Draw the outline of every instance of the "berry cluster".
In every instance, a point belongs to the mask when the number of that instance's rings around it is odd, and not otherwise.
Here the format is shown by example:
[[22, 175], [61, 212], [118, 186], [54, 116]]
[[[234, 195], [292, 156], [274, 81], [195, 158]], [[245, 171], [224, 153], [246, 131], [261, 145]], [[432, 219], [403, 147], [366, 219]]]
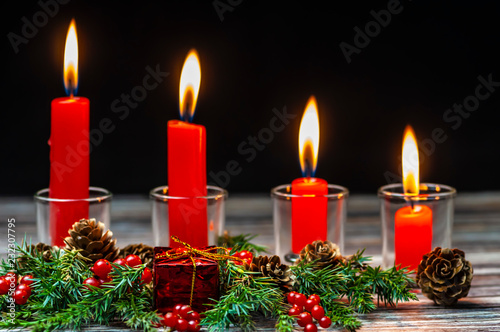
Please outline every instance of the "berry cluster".
[[22, 305], [26, 303], [31, 294], [31, 286], [30, 286], [33, 282], [33, 275], [26, 275], [21, 278], [18, 284], [18, 277], [14, 272], [9, 272], [5, 275], [0, 277], [0, 295], [9, 294], [17, 305]]
[[243, 263], [251, 264], [253, 258], [253, 254], [249, 251], [245, 250], [241, 250], [243, 251], [236, 252], [231, 256], [239, 258], [243, 261], [235, 261], [233, 262], [237, 265], [243, 265]]
[[169, 312], [164, 315], [159, 314], [160, 318], [160, 325], [163, 326], [170, 327], [172, 331], [176, 331], [183, 332], [183, 331], [194, 332], [200, 331], [201, 327], [199, 324], [200, 320], [200, 314], [192, 309], [189, 305], [178, 304], [174, 308], [172, 312]]
[[308, 298], [303, 294], [293, 291], [287, 294], [287, 302], [292, 305], [287, 314], [297, 318], [297, 323], [299, 326], [304, 327], [304, 332], [316, 332], [317, 330], [315, 323], [318, 323], [320, 327], [327, 328], [331, 326], [331, 319], [325, 315], [325, 310], [320, 304], [320, 296], [315, 294], [309, 296]]
[[[84, 280], [83, 284], [93, 286], [98, 288], [105, 283], [109, 283], [112, 279], [109, 275], [113, 268], [112, 264], [107, 260], [101, 259], [96, 261], [91, 269], [95, 276], [88, 278]], [[119, 258], [113, 261], [113, 264], [117, 265], [124, 266], [134, 267], [142, 264], [141, 258], [136, 255], [131, 254], [124, 258]], [[149, 284], [152, 280], [152, 273], [150, 269], [146, 267], [142, 273], [141, 278], [141, 284]]]

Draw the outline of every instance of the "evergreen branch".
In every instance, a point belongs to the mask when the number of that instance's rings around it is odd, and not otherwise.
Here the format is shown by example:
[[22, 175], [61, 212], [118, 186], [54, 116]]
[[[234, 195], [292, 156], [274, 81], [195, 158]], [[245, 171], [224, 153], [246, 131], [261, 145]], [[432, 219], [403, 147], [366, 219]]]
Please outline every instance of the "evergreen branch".
[[282, 291], [267, 277], [257, 277], [254, 273], [245, 271], [231, 262], [225, 265], [225, 288], [223, 288], [223, 294], [215, 304], [212, 304], [213, 308], [205, 312], [205, 318], [203, 318], [200, 324], [206, 326], [209, 331], [220, 331], [228, 328], [231, 326], [237, 326], [244, 331], [250, 331], [255, 330], [255, 325], [253, 316], [257, 313], [269, 318], [277, 318], [283, 314], [282, 310], [284, 295]]
[[245, 250], [250, 251], [254, 256], [258, 255], [262, 253], [268, 253], [268, 247], [259, 245], [250, 242], [257, 237], [257, 235], [247, 234], [242, 234], [235, 236], [230, 236], [226, 231], [225, 234], [219, 237], [218, 242], [218, 246], [225, 246], [231, 248], [235, 251], [240, 251]]

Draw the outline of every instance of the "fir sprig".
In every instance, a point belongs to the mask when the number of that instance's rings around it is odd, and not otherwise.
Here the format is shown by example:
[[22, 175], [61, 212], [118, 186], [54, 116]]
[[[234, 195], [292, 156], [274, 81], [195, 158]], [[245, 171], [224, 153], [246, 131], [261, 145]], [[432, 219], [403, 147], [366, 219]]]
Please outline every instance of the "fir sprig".
[[218, 246], [224, 246], [228, 248], [232, 248], [235, 251], [239, 251], [246, 250], [251, 252], [252, 254], [257, 255], [268, 252], [268, 247], [259, 245], [250, 242], [257, 237], [257, 235], [247, 234], [242, 234], [234, 236], [229, 235], [229, 233], [225, 231], [224, 235], [219, 237], [218, 242]]
[[[29, 327], [34, 331], [50, 331], [64, 328], [79, 329], [84, 325], [92, 322], [105, 325], [109, 325], [117, 320], [123, 321], [132, 328], [147, 331], [154, 331], [154, 324], [159, 321], [158, 315], [152, 308], [152, 291], [150, 287], [140, 284], [141, 275], [145, 265], [132, 268], [127, 266], [114, 265], [114, 269], [109, 275], [111, 281], [98, 288], [81, 284], [86, 278], [92, 276], [83, 256], [77, 251], [65, 251], [53, 250], [50, 262], [45, 262], [41, 254], [37, 252], [30, 252], [30, 245], [22, 245], [17, 248], [21, 255], [17, 261], [19, 271], [23, 274], [29, 273], [34, 276], [35, 281], [32, 285], [33, 291], [26, 305], [16, 307], [15, 318], [1, 321], [0, 328]], [[4, 267], [3, 263], [0, 268]]]
[[[408, 275], [408, 271], [404, 269], [398, 270], [394, 267], [384, 270], [379, 267], [372, 267], [367, 264], [372, 258], [363, 256], [363, 251], [360, 251], [348, 258], [347, 262], [334, 268], [314, 269], [314, 262], [296, 265], [291, 267], [296, 279], [295, 287], [298, 292], [306, 294], [318, 294], [321, 298], [321, 303], [334, 323], [350, 330], [358, 328], [362, 325], [356, 316], [356, 312], [363, 313], [368, 313], [376, 309], [375, 298], [386, 305], [394, 306], [401, 302], [413, 300], [418, 300], [415, 294], [411, 292], [410, 284], [412, 280]], [[347, 303], [340, 301], [344, 298], [348, 299]]]
[[255, 330], [254, 315], [259, 314], [269, 318], [277, 318], [284, 314], [282, 309], [284, 305], [283, 301], [284, 297], [283, 293], [270, 278], [258, 276], [254, 273], [243, 270], [241, 267], [231, 263], [223, 263], [221, 270], [223, 273], [223, 285], [225, 290], [219, 301], [213, 304], [213, 308], [205, 312], [205, 318], [201, 321], [201, 325], [206, 325], [209, 331], [221, 331], [231, 326], [236, 326], [245, 331]]

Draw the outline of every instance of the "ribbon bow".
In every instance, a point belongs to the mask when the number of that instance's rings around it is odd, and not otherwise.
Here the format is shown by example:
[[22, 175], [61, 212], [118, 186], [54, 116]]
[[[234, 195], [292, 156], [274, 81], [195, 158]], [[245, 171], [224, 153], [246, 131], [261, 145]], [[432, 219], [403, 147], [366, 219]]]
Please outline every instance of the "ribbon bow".
[[221, 261], [229, 259], [243, 261], [242, 259], [230, 255], [214, 253], [209, 251], [217, 250], [221, 249], [226, 251], [226, 248], [222, 247], [211, 247], [207, 249], [203, 250], [194, 248], [189, 244], [180, 240], [177, 236], [172, 235], [171, 238], [174, 241], [182, 244], [185, 248], [181, 251], [177, 249], [173, 249], [165, 252], [166, 253], [158, 253], [155, 258], [157, 259], [162, 258], [176, 259], [188, 257], [190, 258], [193, 264], [193, 271], [191, 288], [190, 301], [190, 307], [192, 304], [194, 291], [194, 287], [196, 278], [196, 264], [194, 256], [200, 256], [211, 259], [215, 261]]

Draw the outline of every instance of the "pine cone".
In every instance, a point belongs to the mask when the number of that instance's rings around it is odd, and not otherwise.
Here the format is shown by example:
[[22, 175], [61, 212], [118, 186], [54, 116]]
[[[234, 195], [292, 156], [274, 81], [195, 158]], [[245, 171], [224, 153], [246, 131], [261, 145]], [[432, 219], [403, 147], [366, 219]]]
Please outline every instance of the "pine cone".
[[[41, 242], [36, 244], [37, 245], [32, 244], [27, 248], [28, 252], [35, 256], [39, 253], [41, 253], [43, 258], [45, 262], [49, 262], [53, 259], [52, 251], [54, 248], [44, 243]], [[23, 256], [17, 258], [18, 263], [21, 268], [23, 268], [26, 260], [28, 259], [23, 255]]]
[[458, 249], [452, 249], [436, 247], [434, 250], [424, 255], [418, 267], [417, 274], [417, 282], [425, 296], [437, 303], [435, 304], [449, 306], [454, 305], [459, 299], [467, 296], [470, 288], [473, 275], [473, 269], [471, 263], [465, 259], [465, 253]]
[[91, 264], [100, 259], [105, 259], [109, 261], [113, 261], [118, 257], [119, 249], [116, 245], [116, 239], [112, 239], [113, 234], [110, 230], [104, 231], [104, 224], [93, 219], [82, 219], [74, 224], [68, 232], [70, 236], [66, 237], [64, 240], [67, 250], [78, 249], [83, 256], [90, 259], [89, 264]]
[[30, 252], [34, 255], [36, 255], [36, 253], [41, 253], [43, 258], [45, 262], [47, 262], [51, 261], [53, 257], [52, 254], [53, 247], [47, 244], [40, 242], [35, 245], [33, 244], [30, 245]]
[[281, 289], [284, 291], [291, 291], [292, 288], [295, 281], [293, 275], [289, 266], [281, 263], [280, 256], [274, 255], [270, 257], [266, 256], [261, 256], [253, 257], [251, 264], [244, 263], [244, 268], [249, 271], [254, 272], [260, 272], [262, 276], [267, 277], [273, 278]]
[[143, 263], [148, 265], [146, 266], [150, 268], [153, 268], [154, 248], [152, 247], [141, 243], [139, 244], [132, 244], [128, 245], [120, 250], [120, 252], [119, 257], [124, 258], [128, 255], [133, 254], [139, 256]]
[[317, 240], [312, 243], [307, 245], [301, 250], [299, 258], [296, 260], [295, 264], [307, 264], [313, 261], [317, 261], [313, 265], [313, 269], [321, 269], [327, 267], [335, 267], [339, 264], [345, 262], [345, 258], [342, 256], [338, 245], [327, 240], [323, 241]]

